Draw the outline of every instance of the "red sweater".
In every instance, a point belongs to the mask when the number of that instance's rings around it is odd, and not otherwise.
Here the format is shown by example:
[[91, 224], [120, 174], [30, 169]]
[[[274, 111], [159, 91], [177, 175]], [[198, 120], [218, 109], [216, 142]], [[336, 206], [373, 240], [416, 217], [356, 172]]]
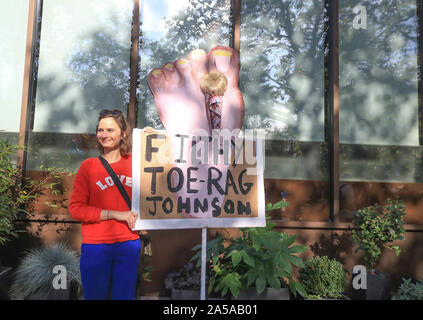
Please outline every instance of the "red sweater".
[[[89, 158], [82, 163], [75, 177], [73, 191], [70, 200], [69, 211], [73, 219], [81, 221], [82, 242], [88, 244], [109, 243], [122, 242], [130, 240], [135, 240], [139, 238], [138, 233], [130, 230], [126, 222], [118, 221], [114, 219], [100, 221], [101, 209], [120, 211], [128, 211], [130, 210], [118, 189], [102, 164], [98, 158]], [[121, 181], [129, 196], [131, 197], [132, 183], [132, 156], [126, 158], [122, 157], [119, 161], [111, 164], [112, 168]]]

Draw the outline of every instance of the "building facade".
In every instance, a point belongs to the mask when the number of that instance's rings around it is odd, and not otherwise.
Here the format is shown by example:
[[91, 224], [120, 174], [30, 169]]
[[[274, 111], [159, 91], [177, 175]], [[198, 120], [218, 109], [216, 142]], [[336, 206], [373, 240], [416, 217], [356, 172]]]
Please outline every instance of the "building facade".
[[[423, 189], [422, 64], [422, 0], [330, 1], [188, 0], [181, 1], [160, 0], [7, 0], [2, 3], [0, 37], [0, 111], [0, 137], [19, 138], [19, 143], [28, 145], [31, 149], [16, 156], [28, 175], [36, 175], [40, 165], [60, 167], [74, 173], [85, 158], [98, 156], [94, 141], [96, 120], [101, 109], [119, 109], [125, 112], [132, 127], [163, 129], [147, 84], [147, 74], [154, 68], [187, 55], [193, 49], [200, 48], [206, 51], [217, 45], [227, 45], [239, 50], [241, 58], [240, 86], [246, 106], [244, 129], [265, 129], [265, 202], [275, 202], [284, 199], [291, 205], [270, 214], [279, 231], [298, 234], [297, 240], [310, 248], [305, 256], [326, 254], [339, 259], [347, 271], [360, 262], [361, 254], [355, 254], [350, 238], [352, 212], [375, 203], [383, 203], [390, 198], [401, 198], [406, 204], [406, 239], [399, 244], [402, 250], [400, 257], [386, 251], [378, 267], [398, 278], [405, 276], [423, 278]], [[153, 249], [153, 282], [145, 285], [144, 294], [159, 294], [165, 274], [190, 259], [192, 246], [201, 240], [201, 230], [150, 231]], [[70, 218], [66, 206], [72, 187], [72, 178], [66, 178], [63, 205], [55, 209], [45, 206], [40, 200], [30, 221], [33, 232], [41, 230], [39, 237], [45, 243], [67, 238], [78, 251], [80, 243], [79, 224]]]

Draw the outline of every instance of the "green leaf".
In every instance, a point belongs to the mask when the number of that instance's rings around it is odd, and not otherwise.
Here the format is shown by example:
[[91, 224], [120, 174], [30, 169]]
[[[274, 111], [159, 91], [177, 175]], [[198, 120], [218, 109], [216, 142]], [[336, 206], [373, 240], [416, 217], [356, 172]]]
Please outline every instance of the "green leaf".
[[289, 206], [289, 202], [288, 202], [281, 200], [277, 202], [270, 206], [270, 209], [269, 206], [270, 202], [267, 206], [266, 210], [269, 211], [275, 210]]
[[220, 291], [221, 290], [223, 296], [227, 293], [228, 289], [230, 290], [232, 295], [236, 297], [237, 295], [238, 297], [242, 285], [240, 281], [240, 275], [236, 273], [229, 273], [220, 279], [219, 283], [216, 288], [216, 290]]
[[202, 247], [202, 245], [200, 244], [196, 245], [190, 250], [195, 251], [200, 250]]
[[306, 251], [308, 250], [308, 248], [304, 246], [296, 245], [293, 246], [289, 248], [288, 248], [287, 252], [293, 254], [301, 254]]
[[259, 251], [261, 247], [261, 243], [260, 239], [256, 238], [254, 238], [252, 242], [252, 244], [253, 248], [257, 251]]
[[227, 256], [232, 258], [232, 263], [234, 267], [235, 267], [241, 262], [242, 256], [241, 252], [236, 250], [232, 250]]
[[296, 283], [290, 278], [289, 279], [289, 286], [290, 290], [294, 296], [295, 298], [297, 294], [297, 292]]
[[253, 267], [255, 266], [255, 261], [253, 257], [249, 255], [248, 254], [248, 253], [243, 250], [242, 252], [241, 250], [242, 257], [245, 263], [250, 266]]
[[214, 287], [215, 281], [215, 277], [210, 277], [209, 279], [208, 290], [208, 294], [212, 294], [211, 293]]
[[265, 276], [262, 274], [260, 274], [257, 278], [255, 283], [256, 289], [258, 294], [261, 294], [264, 290], [266, 286], [267, 282]]
[[302, 268], [304, 267], [304, 263], [303, 261], [300, 257], [292, 255], [284, 255], [291, 263], [298, 267]]
[[295, 298], [298, 291], [299, 292], [305, 297], [307, 297], [307, 293], [305, 289], [301, 283], [297, 282], [291, 278], [289, 278], [289, 287], [291, 291], [294, 295]]
[[251, 284], [256, 281], [257, 278], [259, 274], [257, 269], [251, 269], [246, 273], [247, 281], [247, 287], [250, 287]]
[[285, 246], [290, 247], [293, 243], [294, 245], [294, 243], [296, 239], [296, 235], [291, 235], [287, 237], [284, 240], [284, 245], [287, 245]]
[[267, 277], [267, 280], [270, 286], [278, 291], [281, 287], [280, 279], [273, 275], [271, 275]]
[[292, 273], [292, 266], [290, 262], [287, 258], [285, 258], [283, 254], [280, 254], [279, 257], [278, 261], [281, 268], [290, 274]]

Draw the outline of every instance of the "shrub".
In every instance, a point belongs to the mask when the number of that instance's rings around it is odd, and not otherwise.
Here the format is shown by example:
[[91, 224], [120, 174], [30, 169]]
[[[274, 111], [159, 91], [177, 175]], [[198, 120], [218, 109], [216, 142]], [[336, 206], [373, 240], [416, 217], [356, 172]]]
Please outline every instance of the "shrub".
[[400, 287], [399, 286], [398, 296], [393, 297], [393, 300], [423, 300], [423, 279], [418, 280], [418, 281], [414, 283], [413, 284], [411, 279], [407, 279], [403, 278]]
[[326, 256], [320, 257], [316, 256], [308, 260], [305, 264], [304, 268], [301, 269], [299, 273], [299, 281], [304, 286], [309, 298], [325, 299], [326, 298], [333, 298], [337, 299], [341, 297], [346, 283], [346, 276], [341, 263], [333, 259], [331, 259]]
[[181, 269], [170, 272], [164, 280], [164, 284], [166, 289], [191, 290], [200, 290], [200, 286], [201, 274], [199, 269], [194, 266], [194, 263], [190, 262], [183, 266]]
[[384, 248], [388, 248], [394, 250], [397, 256], [400, 254], [400, 248], [392, 243], [397, 240], [404, 240], [403, 234], [405, 233], [403, 216], [405, 215], [405, 206], [401, 200], [392, 200], [388, 199], [387, 204], [383, 207], [377, 204], [361, 209], [354, 213], [353, 223], [355, 227], [352, 232], [352, 237], [354, 244], [359, 246], [355, 251], [363, 250], [364, 254], [365, 263], [367, 267], [372, 268], [379, 260]]
[[[31, 179], [22, 175], [21, 167], [17, 166], [13, 159], [19, 150], [24, 150], [28, 148], [19, 146], [6, 139], [1, 138], [0, 141], [0, 246], [5, 244], [12, 237], [16, 237], [17, 234], [14, 223], [17, 218], [28, 218], [34, 202], [44, 191], [50, 190], [54, 196], [62, 192], [59, 189], [60, 179], [65, 172], [63, 169], [53, 168], [46, 168], [42, 166], [39, 168], [44, 174], [44, 178], [40, 180]], [[44, 203], [51, 207], [57, 207], [56, 203]]]
[[[303, 286], [292, 278], [293, 266], [303, 267], [303, 260], [297, 256], [307, 250], [305, 246], [294, 245], [297, 236], [272, 231], [274, 224], [268, 222], [266, 228], [241, 228], [242, 237], [225, 240], [223, 236], [219, 234], [216, 239], [207, 242], [207, 256], [210, 263], [210, 282], [208, 290], [209, 294], [213, 292], [219, 292], [223, 298], [229, 291], [235, 297], [239, 295], [240, 291], [254, 286], [258, 294], [262, 293], [267, 286], [276, 289], [287, 286], [295, 296], [298, 291], [305, 294]], [[198, 251], [191, 260], [197, 260], [197, 265], [200, 266], [201, 254], [201, 245], [197, 245], [192, 249]]]
[[65, 267], [69, 281], [75, 281], [79, 284], [81, 283], [80, 276], [79, 259], [76, 253], [67, 249], [65, 244], [60, 242], [53, 245], [44, 247], [40, 249], [34, 249], [27, 252], [14, 274], [10, 293], [18, 297], [22, 297], [23, 298], [29, 295], [40, 291], [43, 292], [48, 291], [51, 286], [56, 275], [53, 270], [56, 266], [61, 265]]

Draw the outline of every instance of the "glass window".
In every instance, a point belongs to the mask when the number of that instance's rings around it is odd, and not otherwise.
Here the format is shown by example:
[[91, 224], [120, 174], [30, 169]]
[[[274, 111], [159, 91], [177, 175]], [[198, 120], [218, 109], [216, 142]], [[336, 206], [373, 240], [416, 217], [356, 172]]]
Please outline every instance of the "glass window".
[[0, 112], [2, 115], [0, 118], [0, 137], [12, 137], [17, 138], [19, 133], [20, 117], [25, 60], [26, 36], [27, 32], [28, 12], [28, 0], [6, 0], [2, 2], [2, 8], [0, 11], [0, 55], [2, 58], [0, 60]]
[[327, 17], [323, 1], [252, 1], [242, 1], [241, 16], [241, 90], [244, 96], [246, 111], [244, 129], [261, 128], [266, 130], [265, 176], [266, 182], [266, 202], [275, 202], [285, 198], [291, 205], [279, 213], [273, 213], [274, 218], [294, 220], [323, 221], [329, 219], [328, 156], [328, 147], [325, 137], [325, 52]]
[[172, 62], [180, 58], [186, 57], [194, 49], [202, 49], [207, 52], [216, 45], [229, 45], [231, 36], [231, 6], [229, 0], [214, 0], [210, 1], [190, 0], [177, 1], [163, 0], [141, 0], [141, 42], [140, 59], [141, 63], [140, 72], [140, 84], [137, 95], [138, 99], [138, 118], [137, 127], [141, 128], [148, 126], [158, 129], [164, 129], [156, 110], [153, 98], [147, 84], [147, 75], [152, 69], [160, 67], [167, 62]]
[[78, 168], [82, 160], [90, 156], [96, 156], [97, 152], [93, 138], [100, 109], [120, 109], [125, 111], [129, 100], [129, 70], [133, 5], [133, 0], [113, 0], [109, 1], [95, 0], [64, 0], [60, 1], [43, 0], [42, 19], [38, 65], [38, 74], [34, 105], [35, 113], [29, 137], [31, 151], [28, 155], [27, 166], [29, 170], [37, 168], [41, 164], [48, 166], [64, 167], [74, 171]]
[[407, 204], [408, 222], [416, 222], [423, 189], [422, 150], [419, 133], [418, 76], [419, 72], [418, 55], [419, 40], [416, 1], [407, 0], [400, 3], [388, 1], [340, 1], [339, 36], [340, 105], [339, 122], [340, 146], [340, 201], [341, 217], [349, 221], [354, 210], [377, 202], [382, 203], [388, 198], [399, 197], [406, 200], [414, 197], [416, 201]]

